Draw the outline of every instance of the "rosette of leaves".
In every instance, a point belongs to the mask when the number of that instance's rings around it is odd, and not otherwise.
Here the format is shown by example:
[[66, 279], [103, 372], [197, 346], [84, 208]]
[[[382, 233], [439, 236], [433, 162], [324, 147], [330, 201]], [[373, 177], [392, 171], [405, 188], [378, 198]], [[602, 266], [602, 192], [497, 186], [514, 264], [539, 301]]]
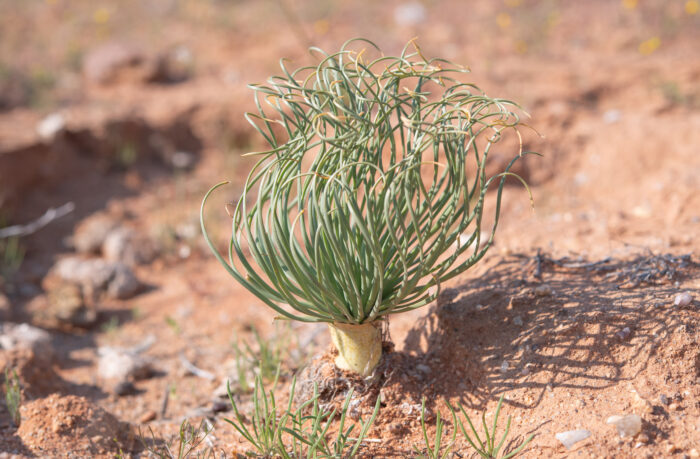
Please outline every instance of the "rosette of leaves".
[[[474, 85], [460, 80], [469, 70], [439, 58], [428, 59], [412, 41], [398, 57], [383, 56], [372, 42], [353, 39], [334, 54], [311, 48], [318, 64], [290, 70], [282, 60], [282, 75], [270, 78], [266, 84], [250, 85], [256, 95], [258, 113], [245, 114], [248, 120], [270, 145], [249, 173], [238, 202], [231, 208], [232, 230], [227, 256], [221, 255], [209, 238], [203, 223], [203, 210], [208, 197], [221, 183], [209, 190], [202, 203], [202, 228], [209, 246], [231, 276], [281, 316], [293, 320], [328, 323], [338, 352], [337, 366], [365, 375], [370, 374], [381, 357], [381, 321], [387, 317], [427, 305], [437, 297], [441, 285], [477, 263], [491, 246], [499, 219], [503, 186], [508, 175], [521, 179], [509, 170], [523, 154], [522, 143], [503, 170], [487, 175], [488, 156], [505, 131], [512, 130], [520, 137], [519, 106], [507, 100], [489, 97]], [[490, 207], [489, 230], [482, 232], [487, 190], [495, 203]], [[354, 51], [360, 44], [367, 50]]]

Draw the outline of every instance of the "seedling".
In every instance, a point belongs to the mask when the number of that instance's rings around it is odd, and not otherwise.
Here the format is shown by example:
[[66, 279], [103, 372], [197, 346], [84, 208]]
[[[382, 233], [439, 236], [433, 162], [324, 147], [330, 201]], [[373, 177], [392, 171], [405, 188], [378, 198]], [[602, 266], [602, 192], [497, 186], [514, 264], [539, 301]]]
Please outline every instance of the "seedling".
[[[205, 239], [228, 273], [284, 319], [329, 323], [332, 340], [338, 350], [337, 367], [369, 376], [381, 358], [381, 329], [385, 317], [427, 305], [437, 297], [441, 285], [480, 261], [491, 246], [499, 220], [503, 186], [508, 175], [519, 179], [530, 192], [524, 180], [509, 170], [524, 153], [521, 147], [503, 170], [490, 176], [485, 172], [492, 146], [510, 129], [520, 138], [518, 107], [514, 102], [488, 97], [474, 85], [457, 80], [469, 71], [440, 58], [428, 59], [412, 41], [398, 57], [367, 58], [368, 51], [353, 52], [350, 45], [359, 44], [379, 50], [366, 40], [353, 40], [331, 55], [312, 47], [319, 58], [319, 64], [290, 71], [282, 61], [283, 76], [272, 77], [267, 84], [253, 85], [258, 111], [245, 116], [270, 145], [250, 172], [238, 202], [228, 208], [233, 221], [227, 259], [219, 253], [204, 227], [204, 206], [211, 193], [227, 182], [216, 185], [205, 195], [199, 215]], [[488, 189], [496, 187], [489, 235], [482, 239], [482, 226]]]
[[[250, 416], [250, 428], [246, 423], [238, 408], [229, 386], [228, 388], [229, 398], [235, 414], [235, 420], [224, 419], [230, 424], [243, 436], [254, 449], [248, 452], [248, 456], [265, 457], [279, 457], [287, 459], [326, 457], [335, 458], [355, 457], [378, 413], [380, 405], [380, 399], [376, 402], [373, 413], [369, 419], [347, 426], [347, 415], [353, 392], [349, 391], [339, 413], [335, 410], [328, 411], [320, 407], [317, 385], [313, 397], [293, 410], [292, 405], [296, 384], [296, 377], [292, 382], [287, 408], [280, 410], [275, 400], [274, 389], [266, 391], [262, 383], [262, 378], [258, 374], [252, 399], [253, 403], [253, 411]], [[340, 417], [338, 430], [333, 441], [328, 441], [328, 432], [338, 413]], [[359, 426], [356, 437], [351, 437], [352, 432]]]
[[25, 251], [16, 236], [8, 239], [0, 239], [0, 278], [7, 280], [11, 278], [19, 269], [24, 259]]
[[511, 423], [511, 416], [508, 417], [505, 430], [499, 442], [496, 444], [496, 435], [500, 411], [504, 397], [501, 396], [498, 403], [494, 417], [492, 427], [490, 432], [486, 422], [485, 411], [482, 415], [482, 421], [485, 440], [481, 439], [468, 415], [460, 403], [457, 406], [466, 419], [471, 431], [474, 436], [473, 438], [468, 434], [461, 419], [455, 415], [455, 412], [452, 406], [447, 403], [450, 410], [465, 438], [481, 457], [485, 459], [508, 459], [513, 457], [520, 453], [530, 441], [534, 438], [534, 433], [527, 437], [524, 442], [508, 453], [498, 456], [508, 436]]
[[168, 442], [159, 444], [152, 429], [149, 428], [151, 439], [150, 446], [146, 441], [140, 430], [139, 437], [145, 449], [152, 455], [160, 459], [185, 459], [193, 456], [198, 458], [209, 459], [209, 458], [216, 459], [216, 454], [213, 448], [209, 447], [201, 448], [207, 437], [214, 429], [207, 419], [203, 419], [197, 428], [186, 420], [184, 420], [181, 425], [177, 437], [172, 439]]
[[456, 435], [457, 431], [456, 426], [457, 422], [455, 412], [452, 412], [454, 430], [449, 442], [441, 452], [443, 441], [443, 432], [444, 424], [438, 411], [436, 415], [436, 430], [435, 437], [431, 445], [430, 439], [427, 432], [425, 421], [425, 398], [423, 396], [421, 408], [421, 425], [425, 447], [424, 452], [414, 445], [414, 449], [421, 459], [443, 459], [447, 458], [451, 451], [456, 439]]
[[16, 370], [13, 369], [11, 375], [8, 368], [5, 368], [5, 378], [4, 385], [6, 406], [13, 422], [16, 427], [20, 427], [21, 419], [20, 409], [21, 401], [21, 393], [19, 379]]

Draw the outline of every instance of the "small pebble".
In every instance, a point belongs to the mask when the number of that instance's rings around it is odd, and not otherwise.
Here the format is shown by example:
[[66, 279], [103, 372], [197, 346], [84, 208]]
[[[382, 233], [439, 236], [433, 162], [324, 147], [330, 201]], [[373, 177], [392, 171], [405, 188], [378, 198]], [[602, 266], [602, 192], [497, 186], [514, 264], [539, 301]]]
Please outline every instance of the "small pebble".
[[592, 435], [590, 431], [583, 429], [578, 429], [580, 430], [575, 430], [557, 433], [555, 434], [555, 438], [561, 442], [568, 450], [572, 449], [575, 443], [582, 441], [588, 438]]
[[674, 300], [674, 306], [684, 307], [689, 305], [692, 302], [693, 298], [691, 294], [687, 292], [684, 292], [677, 295], [676, 296]]
[[550, 286], [546, 284], [544, 284], [535, 288], [535, 295], [540, 297], [544, 297], [551, 296], [552, 294], [552, 290]]
[[615, 425], [621, 438], [632, 437], [640, 433], [642, 426], [642, 420], [640, 416], [633, 414], [629, 415], [623, 416], [616, 415], [612, 416], [607, 419], [606, 423]]
[[525, 376], [529, 375], [530, 373], [530, 369], [528, 367], [524, 367], [521, 371], [521, 374]]
[[115, 384], [112, 388], [113, 393], [119, 396], [130, 395], [136, 393], [136, 389], [134, 385], [130, 382], [126, 381], [122, 381]]
[[689, 456], [692, 458], [699, 458], [700, 456], [700, 452], [696, 449], [691, 449], [689, 452]]
[[664, 405], [669, 405], [669, 400], [667, 396], [663, 394], [662, 393], [659, 397], [660, 402]]
[[138, 420], [139, 423], [144, 424], [154, 420], [154, 418], [155, 420], [157, 415], [155, 411], [151, 410], [149, 410], [144, 413]]
[[522, 326], [523, 324], [523, 319], [519, 316], [517, 316], [513, 318], [513, 324], [517, 325], [518, 326]]
[[423, 373], [427, 374], [431, 373], [431, 368], [428, 366], [424, 364], [417, 364], [415, 368]]
[[65, 119], [63, 115], [59, 113], [53, 113], [42, 119], [37, 125], [36, 130], [42, 139], [49, 141], [53, 140], [57, 134], [64, 130], [65, 126]]
[[679, 404], [674, 402], [669, 405], [668, 406], [669, 410], [673, 411], [677, 411], [680, 410], [680, 406]]
[[504, 373], [508, 371], [509, 367], [509, 365], [507, 361], [503, 361], [500, 368], [500, 371]]
[[627, 339], [630, 336], [631, 332], [630, 327], [626, 327], [619, 331], [614, 335], [622, 341], [623, 341]]
[[230, 401], [226, 400], [227, 401], [221, 400], [214, 400], [212, 403], [211, 408], [211, 412], [216, 413], [225, 412], [231, 410], [231, 406]]

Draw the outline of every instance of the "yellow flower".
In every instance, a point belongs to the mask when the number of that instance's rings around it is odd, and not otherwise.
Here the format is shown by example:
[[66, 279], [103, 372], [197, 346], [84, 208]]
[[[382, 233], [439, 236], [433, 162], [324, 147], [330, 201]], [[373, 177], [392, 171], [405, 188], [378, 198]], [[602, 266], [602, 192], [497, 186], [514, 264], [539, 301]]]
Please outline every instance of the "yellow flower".
[[505, 29], [511, 26], [512, 20], [510, 15], [506, 13], [499, 13], [497, 16], [496, 21], [498, 25], [501, 29]]
[[330, 24], [328, 20], [326, 19], [321, 19], [313, 23], [313, 25], [314, 31], [319, 35], [324, 35], [328, 32], [330, 28]]
[[104, 24], [108, 22], [110, 18], [110, 13], [106, 8], [102, 7], [103, 8], [98, 8], [93, 14], [93, 19], [95, 23], [100, 24]]
[[639, 45], [639, 52], [643, 55], [649, 55], [658, 49], [661, 44], [660, 38], [655, 36], [646, 40]]

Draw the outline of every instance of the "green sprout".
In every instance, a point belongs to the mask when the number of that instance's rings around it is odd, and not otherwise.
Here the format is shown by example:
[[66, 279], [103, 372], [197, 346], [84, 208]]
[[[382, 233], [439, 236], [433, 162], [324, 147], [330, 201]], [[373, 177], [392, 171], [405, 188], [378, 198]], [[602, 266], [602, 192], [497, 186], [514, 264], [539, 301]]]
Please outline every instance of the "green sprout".
[[[457, 430], [455, 426], [449, 442], [442, 451], [444, 422], [443, 422], [439, 411], [437, 411], [436, 418], [436, 432], [432, 447], [427, 431], [425, 420], [425, 397], [423, 397], [421, 407], [420, 420], [425, 447], [424, 454], [418, 447], [414, 445], [414, 449], [419, 455], [419, 459], [446, 459], [449, 455], [455, 442]], [[455, 414], [452, 410], [453, 426], [458, 422]]]
[[8, 411], [15, 426], [19, 428], [21, 421], [20, 407], [21, 403], [21, 393], [19, 379], [16, 370], [13, 369], [11, 375], [8, 368], [5, 368], [5, 375], [4, 387], [5, 395], [5, 400]]
[[497, 406], [492, 426], [490, 432], [485, 419], [486, 412], [482, 413], [482, 422], [485, 437], [482, 441], [471, 420], [461, 404], [457, 404], [459, 409], [465, 417], [472, 433], [474, 436], [473, 438], [468, 434], [461, 419], [456, 416], [453, 408], [448, 402], [448, 407], [467, 441], [483, 459], [509, 459], [520, 453], [534, 437], [534, 433], [527, 437], [524, 442], [511, 451], [500, 456], [499, 453], [504, 445], [510, 431], [511, 417], [508, 417], [504, 432], [499, 442], [496, 444], [496, 434], [499, 417], [504, 397], [501, 396]]
[[[249, 174], [237, 204], [231, 207], [232, 231], [226, 260], [210, 239], [204, 226], [204, 206], [212, 192], [228, 182], [217, 184], [205, 195], [200, 212], [203, 234], [212, 251], [231, 276], [282, 317], [299, 321], [328, 323], [338, 352], [337, 366], [368, 376], [381, 357], [381, 323], [387, 316], [420, 308], [436, 299], [441, 285], [480, 261], [492, 244], [499, 219], [503, 187], [508, 176], [518, 178], [530, 193], [524, 180], [509, 170], [526, 153], [520, 148], [502, 171], [490, 176], [485, 172], [490, 151], [506, 131], [512, 130], [520, 139], [519, 107], [511, 101], [487, 97], [477, 86], [457, 80], [469, 70], [438, 58], [428, 59], [412, 41], [398, 57], [364, 58], [370, 51], [353, 52], [351, 45], [360, 44], [379, 51], [373, 43], [359, 39], [346, 43], [339, 52], [328, 54], [314, 47], [319, 64], [291, 71], [282, 60], [283, 75], [272, 77], [267, 84], [253, 85], [258, 111], [245, 116], [270, 145]], [[482, 226], [488, 189], [497, 188], [488, 237], [482, 238]]]
[[[262, 376], [257, 375], [252, 398], [253, 410], [249, 417], [249, 423], [239, 411], [229, 385], [227, 391], [236, 419], [223, 419], [235, 428], [253, 448], [246, 455], [256, 457], [279, 457], [284, 459], [325, 457], [332, 458], [348, 458], [355, 457], [379, 412], [380, 402], [378, 398], [371, 416], [366, 421], [360, 420], [348, 426], [347, 416], [353, 393], [352, 388], [347, 394], [340, 411], [323, 409], [319, 401], [318, 385], [314, 384], [314, 393], [311, 399], [300, 404], [296, 409], [292, 408], [296, 383], [296, 377], [292, 382], [286, 410], [275, 402], [274, 389], [276, 382], [268, 393], [263, 386]], [[337, 431], [332, 437], [329, 432], [333, 422], [339, 416]], [[357, 426], [357, 437], [350, 437]]]
[[185, 419], [180, 426], [178, 434], [176, 437], [167, 442], [161, 442], [157, 440], [153, 431], [149, 426], [151, 441], [147, 442], [139, 427], [139, 438], [143, 446], [149, 453], [149, 455], [160, 459], [186, 459], [192, 457], [207, 459], [211, 458], [215, 459], [217, 456], [213, 448], [209, 447], [201, 448], [206, 439], [213, 431], [213, 427], [207, 419], [203, 419], [197, 428]]

